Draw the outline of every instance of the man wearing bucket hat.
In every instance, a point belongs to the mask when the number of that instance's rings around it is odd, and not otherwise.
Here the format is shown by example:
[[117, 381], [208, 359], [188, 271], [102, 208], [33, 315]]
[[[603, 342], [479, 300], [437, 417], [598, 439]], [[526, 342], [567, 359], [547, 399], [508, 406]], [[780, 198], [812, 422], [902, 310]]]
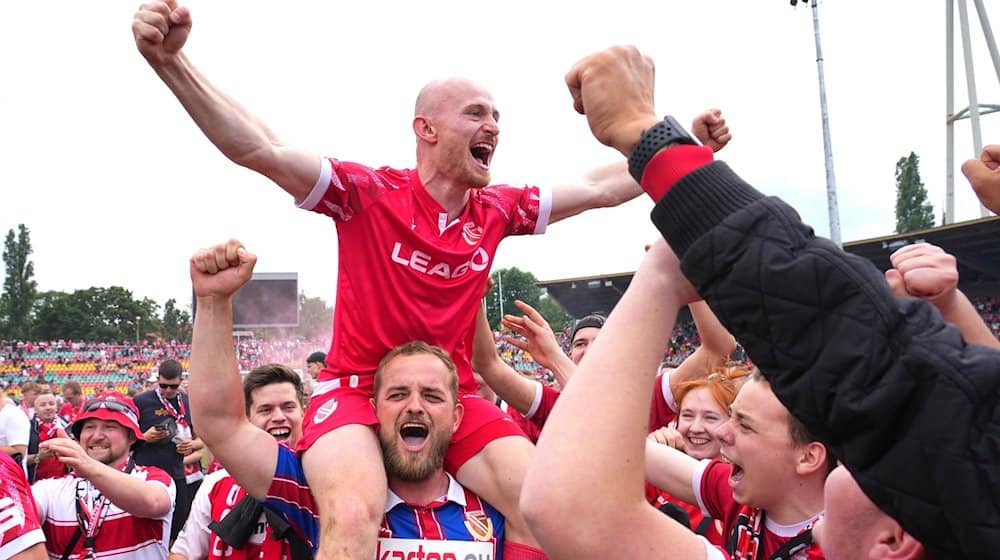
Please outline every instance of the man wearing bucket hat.
[[138, 412], [131, 400], [124, 397], [105, 396], [89, 400], [70, 429], [78, 441], [56, 437], [39, 445], [54, 454], [74, 472], [65, 477], [40, 481], [32, 487], [50, 554], [61, 555], [69, 559], [99, 556], [103, 559], [128, 559], [146, 560], [166, 558], [175, 490], [171, 477], [160, 468], [135, 465], [131, 449], [145, 440], [138, 423]]

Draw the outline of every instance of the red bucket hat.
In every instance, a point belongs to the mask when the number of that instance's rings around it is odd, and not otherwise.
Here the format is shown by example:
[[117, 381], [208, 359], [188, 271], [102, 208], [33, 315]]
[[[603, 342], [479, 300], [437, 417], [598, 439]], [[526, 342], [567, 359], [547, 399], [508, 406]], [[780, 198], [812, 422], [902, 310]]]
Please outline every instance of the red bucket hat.
[[85, 404], [83, 413], [72, 424], [71, 429], [75, 437], [79, 440], [84, 420], [93, 418], [115, 422], [132, 431], [138, 441], [145, 441], [144, 435], [139, 426], [139, 415], [138, 410], [131, 399], [112, 395], [94, 397]]

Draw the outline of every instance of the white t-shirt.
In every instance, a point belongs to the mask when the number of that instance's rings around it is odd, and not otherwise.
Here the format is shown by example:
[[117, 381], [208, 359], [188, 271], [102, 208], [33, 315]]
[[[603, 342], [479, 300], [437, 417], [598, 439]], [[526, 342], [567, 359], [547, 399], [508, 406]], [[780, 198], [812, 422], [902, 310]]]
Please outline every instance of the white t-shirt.
[[3, 407], [0, 407], [0, 446], [25, 445], [25, 451], [22, 456], [21, 465], [23, 469], [27, 472], [26, 464], [27, 448], [30, 435], [30, 421], [23, 411], [11, 401], [7, 401]]

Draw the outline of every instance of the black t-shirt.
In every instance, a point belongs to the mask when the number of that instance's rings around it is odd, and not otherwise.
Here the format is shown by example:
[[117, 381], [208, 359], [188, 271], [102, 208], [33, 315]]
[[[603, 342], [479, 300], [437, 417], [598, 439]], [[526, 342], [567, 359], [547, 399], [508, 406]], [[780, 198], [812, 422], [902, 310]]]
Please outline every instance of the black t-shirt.
[[[145, 442], [138, 446], [134, 454], [136, 465], [155, 466], [165, 470], [173, 479], [178, 480], [184, 478], [183, 454], [177, 452], [175, 442], [169, 437], [156, 442]], [[139, 394], [133, 400], [140, 413], [140, 429], [144, 432], [151, 427], [173, 418], [173, 413], [163, 405], [155, 389], [151, 389]], [[196, 437], [191, 422], [190, 407], [187, 395], [182, 392], [178, 392], [178, 396], [168, 400], [175, 410], [180, 410], [179, 399], [183, 401], [184, 416], [189, 426], [192, 426], [192, 437]]]

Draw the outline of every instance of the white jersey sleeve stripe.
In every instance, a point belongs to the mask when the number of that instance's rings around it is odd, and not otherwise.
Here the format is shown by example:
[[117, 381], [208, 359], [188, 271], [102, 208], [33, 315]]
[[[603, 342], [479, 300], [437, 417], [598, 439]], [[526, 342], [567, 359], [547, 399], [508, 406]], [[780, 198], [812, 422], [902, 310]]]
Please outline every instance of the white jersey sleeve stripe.
[[539, 187], [539, 213], [533, 233], [535, 235], [544, 233], [546, 229], [551, 216], [552, 206], [552, 190], [548, 188]]
[[37, 544], [45, 542], [45, 537], [42, 529], [38, 528], [21, 535], [7, 543], [0, 546], [0, 558], [9, 558], [16, 554], [20, 553]]
[[716, 546], [711, 544], [704, 536], [698, 535], [698, 537], [704, 544], [706, 548], [706, 560], [728, 560], [726, 556]]
[[662, 375], [661, 382], [661, 393], [665, 403], [674, 413], [678, 413], [678, 406], [671, 389], [671, 377], [675, 368], [667, 369]]
[[529, 419], [536, 413], [540, 405], [542, 399], [543, 393], [543, 389], [541, 383], [537, 381], [534, 381], [535, 385], [535, 393], [532, 404], [531, 404], [529, 409], [524, 416]]
[[320, 174], [314, 186], [305, 199], [296, 202], [297, 207], [306, 210], [313, 210], [323, 198], [328, 189], [333, 181], [334, 186], [342, 189], [339, 180], [333, 172], [332, 163], [325, 157], [321, 159], [321, 167]]
[[692, 479], [691, 483], [696, 499], [697, 504], [706, 517], [710, 517], [712, 515], [707, 510], [706, 506], [704, 503], [701, 491], [702, 485], [702, 480], [706, 467], [712, 462], [708, 459], [702, 459], [692, 470]]

